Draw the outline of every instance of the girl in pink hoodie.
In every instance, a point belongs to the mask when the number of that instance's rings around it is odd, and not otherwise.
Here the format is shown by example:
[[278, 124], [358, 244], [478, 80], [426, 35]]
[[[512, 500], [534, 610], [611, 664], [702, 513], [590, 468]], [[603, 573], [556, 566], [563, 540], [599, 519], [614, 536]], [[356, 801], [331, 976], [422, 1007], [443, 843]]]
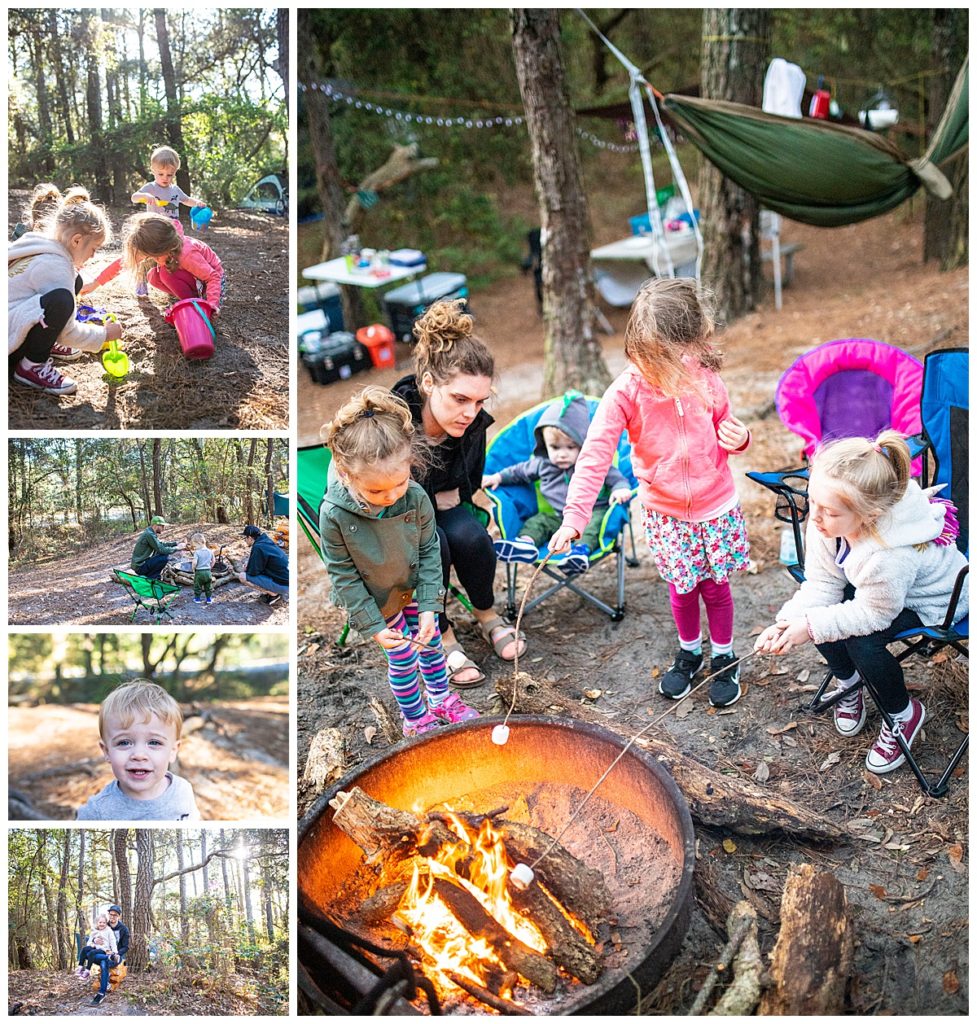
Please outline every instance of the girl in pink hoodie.
[[82, 290], [85, 294], [113, 279], [123, 267], [139, 282], [143, 264], [147, 261], [154, 263], [145, 278], [150, 285], [173, 296], [177, 300], [202, 296], [212, 307], [211, 320], [219, 315], [226, 287], [225, 274], [220, 260], [211, 248], [197, 239], [184, 237], [169, 218], [152, 212], [135, 214], [127, 220], [123, 234], [123, 256], [100, 273], [93, 284]]
[[638, 481], [646, 537], [662, 577], [668, 582], [671, 608], [678, 631], [680, 649], [671, 668], [661, 677], [659, 692], [675, 700], [685, 696], [703, 663], [699, 600], [705, 605], [711, 641], [711, 673], [718, 673], [710, 685], [709, 700], [714, 707], [730, 705], [740, 698], [739, 667], [733, 649], [733, 602], [728, 576], [748, 566], [749, 545], [745, 523], [728, 463], [728, 454], [745, 452], [751, 437], [746, 425], [731, 414], [728, 393], [718, 374], [721, 355], [709, 342], [715, 327], [692, 279], [650, 279], [635, 298], [625, 335], [625, 353], [631, 363], [603, 395], [575, 467], [561, 525], [550, 541], [550, 551], [560, 553], [584, 530], [623, 430], [627, 430], [632, 448], [632, 466]]

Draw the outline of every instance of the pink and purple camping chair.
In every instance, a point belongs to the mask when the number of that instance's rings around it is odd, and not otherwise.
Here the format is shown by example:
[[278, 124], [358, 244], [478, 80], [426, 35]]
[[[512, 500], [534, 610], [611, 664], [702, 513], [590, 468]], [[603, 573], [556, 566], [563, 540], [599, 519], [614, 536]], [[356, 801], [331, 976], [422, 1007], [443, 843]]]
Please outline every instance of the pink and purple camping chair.
[[[920, 403], [924, 366], [918, 359], [887, 343], [871, 339], [850, 338], [826, 342], [800, 356], [783, 374], [776, 389], [776, 408], [783, 424], [803, 442], [802, 455], [806, 463], [820, 442], [855, 436], [873, 437], [889, 427], [911, 438], [921, 434]], [[808, 470], [806, 464], [797, 468], [765, 472], [748, 472], [746, 476], [777, 494], [776, 518], [792, 525], [798, 563], [787, 568], [796, 579], [803, 578], [803, 523], [807, 515], [807, 486]], [[914, 460], [914, 474], [920, 473], [921, 462]], [[914, 452], [922, 445], [909, 443]]]

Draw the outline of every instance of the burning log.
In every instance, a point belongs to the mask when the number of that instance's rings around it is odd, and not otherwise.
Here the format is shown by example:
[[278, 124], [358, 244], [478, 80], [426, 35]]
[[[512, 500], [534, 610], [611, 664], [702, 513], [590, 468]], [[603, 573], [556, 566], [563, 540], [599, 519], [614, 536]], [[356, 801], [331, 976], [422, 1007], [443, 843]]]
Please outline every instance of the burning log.
[[[637, 742], [666, 766], [688, 802], [692, 817], [706, 826], [726, 828], [743, 835], [762, 835], [780, 831], [799, 837], [821, 841], [837, 841], [844, 837], [842, 829], [831, 821], [785, 797], [773, 793], [753, 783], [723, 775], [684, 755], [669, 743], [646, 736]], [[515, 707], [518, 713], [548, 716], [558, 713], [596, 724], [606, 725], [605, 718], [551, 684], [534, 679], [528, 684], [524, 675], [519, 681]], [[508, 706], [512, 700], [514, 681], [511, 675], [496, 680], [496, 691]]]
[[769, 977], [773, 986], [764, 993], [759, 1008], [760, 1015], [839, 1015], [844, 1012], [845, 992], [852, 969], [854, 957], [853, 926], [843, 885], [830, 872], [818, 872], [809, 864], [802, 864], [791, 869], [785, 885], [781, 906], [781, 929], [770, 958]]
[[445, 879], [434, 879], [434, 890], [469, 933], [489, 943], [501, 961], [547, 993], [554, 992], [557, 976], [556, 967], [546, 957], [527, 946], [508, 932], [486, 912], [477, 899], [465, 889]]
[[454, 984], [485, 1004], [505, 1015], [522, 1015], [531, 1016], [532, 1014], [517, 1004], [496, 994], [464, 977], [456, 972], [449, 970], [444, 970], [445, 974]]

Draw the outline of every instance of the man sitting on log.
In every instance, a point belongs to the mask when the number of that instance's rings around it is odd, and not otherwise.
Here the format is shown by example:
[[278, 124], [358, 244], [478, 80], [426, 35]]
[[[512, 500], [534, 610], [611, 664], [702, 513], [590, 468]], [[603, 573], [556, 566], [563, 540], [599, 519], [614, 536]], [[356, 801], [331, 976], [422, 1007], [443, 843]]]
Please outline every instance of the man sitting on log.
[[168, 525], [162, 516], [152, 516], [149, 524], [137, 540], [132, 555], [130, 564], [135, 573], [146, 578], [158, 580], [168, 561], [168, 556], [180, 547], [177, 543], [166, 542], [160, 539], [165, 529]]

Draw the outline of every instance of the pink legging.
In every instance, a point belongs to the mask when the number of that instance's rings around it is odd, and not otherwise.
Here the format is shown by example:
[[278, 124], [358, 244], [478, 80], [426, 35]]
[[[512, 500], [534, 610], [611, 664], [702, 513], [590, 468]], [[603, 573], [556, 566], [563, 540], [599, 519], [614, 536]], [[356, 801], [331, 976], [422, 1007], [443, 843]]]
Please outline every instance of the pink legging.
[[181, 269], [171, 270], [157, 266], [150, 270], [147, 275], [147, 282], [155, 288], [175, 296], [178, 300], [198, 297], [197, 278], [187, 270]]
[[700, 594], [705, 605], [711, 641], [721, 646], [731, 643], [733, 637], [734, 605], [729, 581], [718, 583], [710, 579], [701, 581], [690, 593], [680, 594], [673, 584], [669, 584], [670, 603], [680, 640], [689, 643], [701, 635], [699, 600]]

